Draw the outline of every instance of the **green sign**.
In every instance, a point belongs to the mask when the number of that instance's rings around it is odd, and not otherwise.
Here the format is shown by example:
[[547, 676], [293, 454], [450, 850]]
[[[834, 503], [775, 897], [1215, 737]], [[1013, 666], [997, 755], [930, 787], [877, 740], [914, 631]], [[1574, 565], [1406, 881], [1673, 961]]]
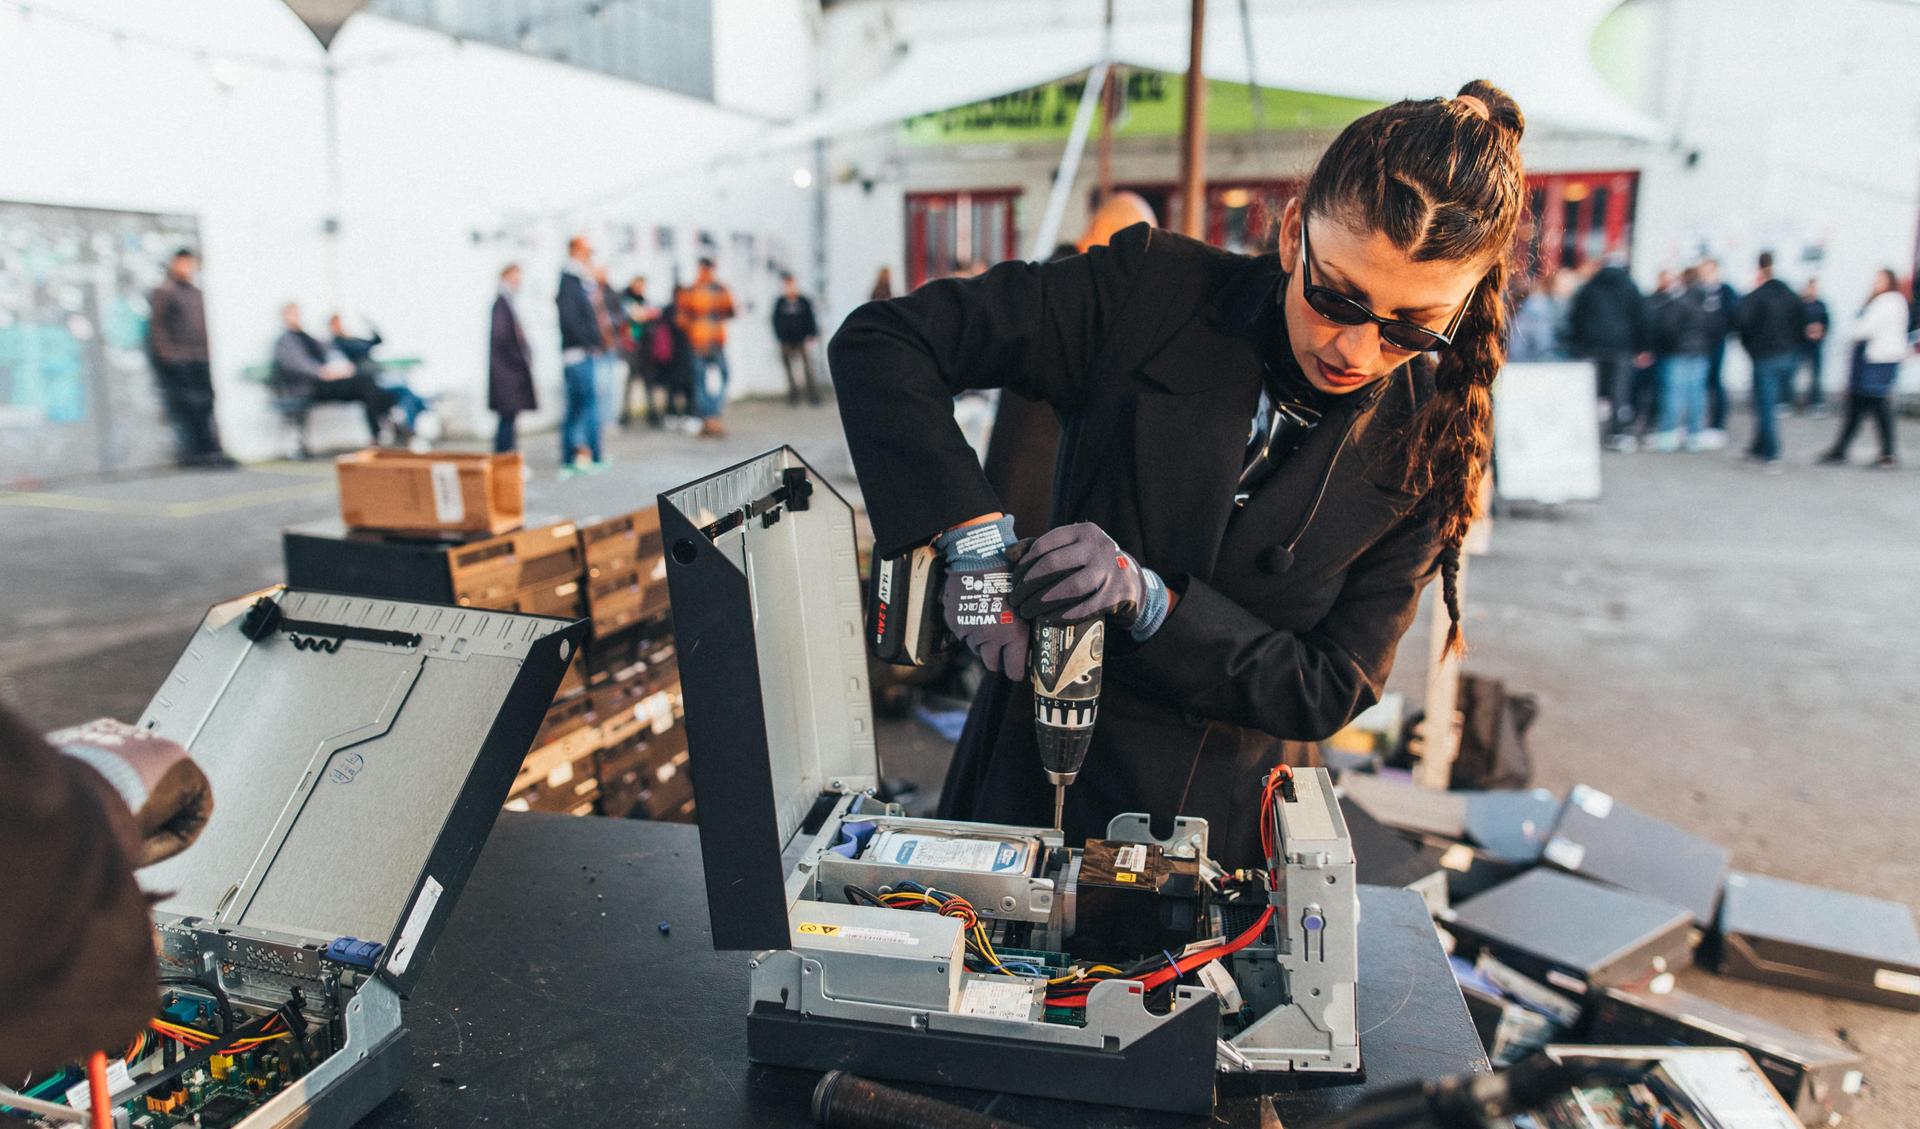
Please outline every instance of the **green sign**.
[[[901, 140], [912, 145], [937, 145], [1066, 140], [1087, 83], [1083, 74], [967, 105], [904, 119], [899, 126]], [[1179, 136], [1184, 109], [1184, 79], [1179, 75], [1123, 68], [1120, 80], [1121, 95], [1115, 135], [1120, 139]], [[1267, 131], [1336, 130], [1381, 105], [1371, 101], [1283, 89], [1261, 88], [1260, 107]], [[1214, 135], [1246, 135], [1256, 133], [1255, 86], [1208, 80], [1207, 126]]]

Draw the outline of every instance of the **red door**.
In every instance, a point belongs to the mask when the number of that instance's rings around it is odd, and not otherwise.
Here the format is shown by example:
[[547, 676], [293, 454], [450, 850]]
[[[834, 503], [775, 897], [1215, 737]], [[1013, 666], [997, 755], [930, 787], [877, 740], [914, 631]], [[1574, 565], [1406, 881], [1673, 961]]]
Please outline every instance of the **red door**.
[[974, 271], [1018, 256], [1016, 213], [1019, 190], [908, 193], [906, 197], [907, 237], [907, 285], [910, 290], [932, 279]]

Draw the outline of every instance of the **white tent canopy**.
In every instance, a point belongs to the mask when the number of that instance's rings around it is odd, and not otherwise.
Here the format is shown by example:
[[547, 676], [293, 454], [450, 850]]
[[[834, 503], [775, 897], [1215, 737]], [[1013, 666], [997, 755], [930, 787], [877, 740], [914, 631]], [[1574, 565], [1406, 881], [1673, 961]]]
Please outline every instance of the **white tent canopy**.
[[[1593, 31], [1618, 0], [1451, 0], [1445, 7], [1408, 0], [1377, 0], [1365, 4], [1300, 6], [1252, 17], [1256, 75], [1250, 76], [1240, 19], [1217, 17], [1208, 20], [1205, 69], [1211, 79], [1379, 101], [1450, 94], [1472, 78], [1488, 78], [1512, 93], [1527, 115], [1531, 128], [1652, 140], [1664, 135], [1660, 125], [1628, 107], [1602, 83], [1590, 60]], [[771, 132], [759, 142], [762, 149], [783, 148], [977, 102], [1086, 71], [1102, 57], [1102, 31], [1097, 25], [955, 36], [915, 41], [886, 74], [856, 94]], [[1114, 61], [1128, 66], [1172, 73], [1186, 72], [1189, 32], [1184, 19], [1115, 24]]]

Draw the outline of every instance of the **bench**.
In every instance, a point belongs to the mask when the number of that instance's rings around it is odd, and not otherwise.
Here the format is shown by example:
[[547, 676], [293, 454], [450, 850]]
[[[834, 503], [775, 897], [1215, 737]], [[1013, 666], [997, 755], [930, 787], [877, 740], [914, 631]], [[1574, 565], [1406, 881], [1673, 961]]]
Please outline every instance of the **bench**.
[[[291, 428], [294, 439], [294, 458], [305, 460], [314, 457], [309, 445], [308, 428], [311, 411], [316, 407], [336, 406], [327, 401], [317, 404], [308, 397], [276, 386], [273, 377], [273, 365], [251, 365], [242, 370], [243, 378], [267, 390], [271, 407], [282, 423]], [[403, 375], [424, 363], [420, 357], [402, 357], [391, 359], [382, 359], [376, 363], [383, 374]], [[359, 412], [359, 404], [341, 401], [337, 406]]]

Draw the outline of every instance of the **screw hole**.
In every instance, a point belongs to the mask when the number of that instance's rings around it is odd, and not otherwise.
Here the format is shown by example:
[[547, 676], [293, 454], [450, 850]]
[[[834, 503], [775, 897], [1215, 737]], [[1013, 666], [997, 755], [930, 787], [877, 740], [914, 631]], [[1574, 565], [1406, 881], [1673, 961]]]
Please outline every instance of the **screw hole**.
[[697, 548], [692, 540], [684, 538], [675, 542], [672, 551], [672, 555], [676, 562], [682, 565], [690, 565], [694, 560], [697, 553]]

